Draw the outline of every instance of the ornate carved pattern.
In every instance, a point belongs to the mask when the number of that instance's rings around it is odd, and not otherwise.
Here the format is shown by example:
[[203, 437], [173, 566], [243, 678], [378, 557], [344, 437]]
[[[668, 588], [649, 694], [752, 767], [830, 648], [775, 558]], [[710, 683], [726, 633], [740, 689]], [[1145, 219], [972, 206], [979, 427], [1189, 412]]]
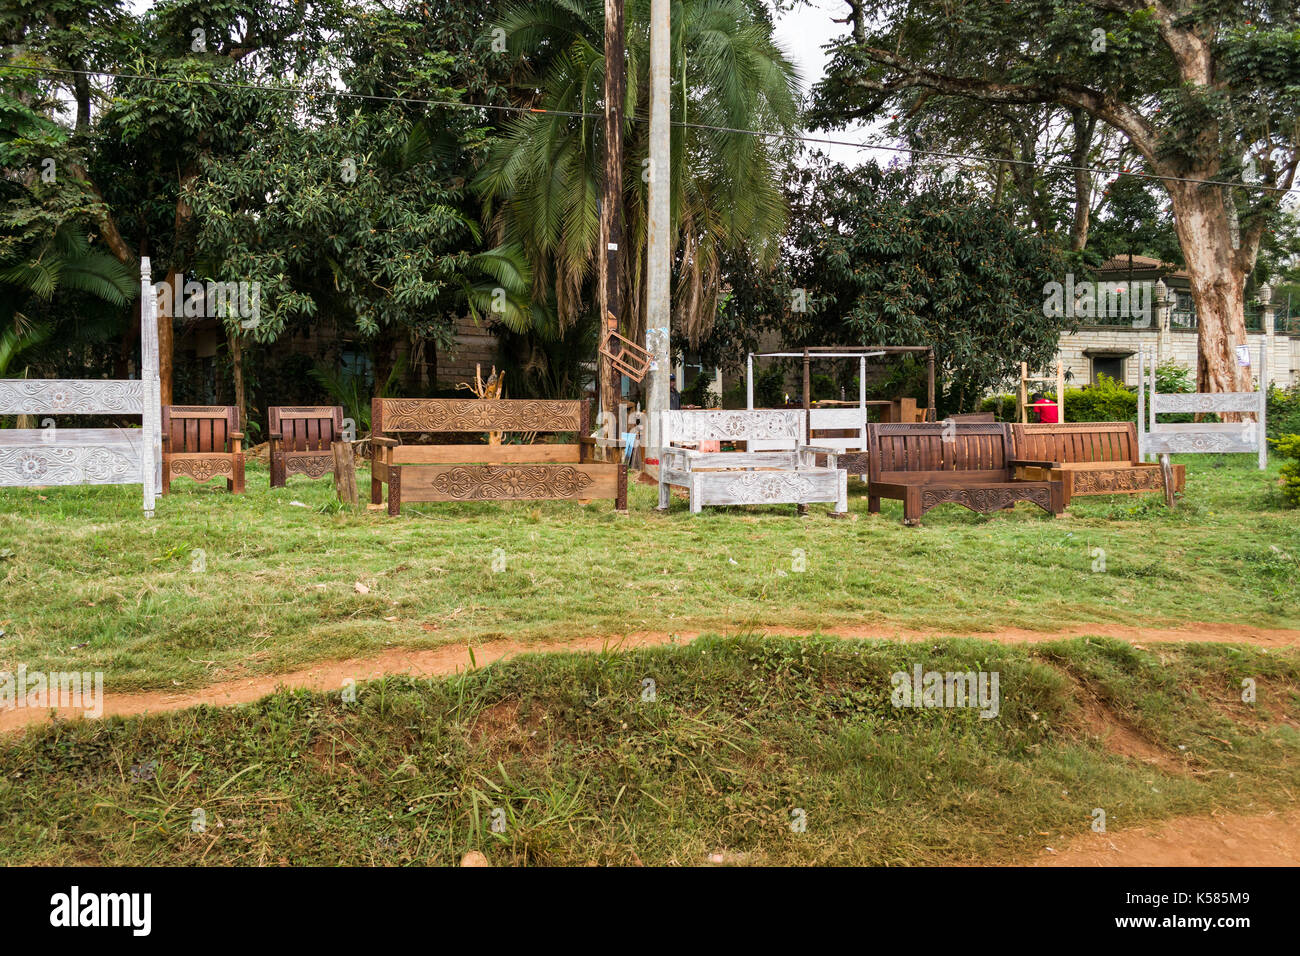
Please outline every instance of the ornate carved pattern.
[[806, 430], [803, 410], [688, 410], [665, 412], [666, 435], [668, 441], [689, 441], [712, 440], [736, 441], [781, 439], [802, 442]]
[[130, 483], [142, 481], [140, 450], [135, 446], [125, 444], [118, 446], [42, 447], [38, 445], [14, 448], [0, 448], [0, 485], [15, 486], [101, 484]]
[[332, 470], [332, 454], [301, 455], [289, 454], [285, 460], [285, 469], [287, 474], [304, 474], [313, 479], [319, 478], [327, 472]]
[[142, 381], [134, 380], [0, 380], [0, 414], [142, 414], [144, 389]]
[[169, 407], [171, 417], [201, 417], [206, 416], [225, 417], [229, 412], [229, 406], [182, 406], [174, 405]]
[[581, 402], [571, 400], [501, 400], [417, 399], [384, 399], [382, 407], [382, 431], [387, 432], [419, 431], [440, 432], [529, 431], [575, 431], [581, 426]]
[[726, 494], [738, 503], [795, 503], [809, 500], [817, 494], [818, 487], [807, 478], [797, 473], [763, 472], [748, 472], [740, 474], [726, 483]]
[[1261, 394], [1254, 392], [1226, 392], [1220, 393], [1170, 394], [1158, 394], [1154, 396], [1154, 408], [1157, 413], [1181, 413], [1246, 412], [1257, 411], [1261, 405]]
[[[1253, 438], [1246, 438], [1244, 432], [1207, 431], [1203, 432], [1183, 431], [1178, 432], [1157, 430], [1148, 433], [1148, 451], [1159, 453], [1236, 453], [1256, 451], [1259, 446]], [[1253, 428], [1253, 423], [1246, 424]]]
[[1072, 494], [1077, 495], [1107, 494], [1145, 491], [1159, 491], [1163, 489], [1162, 475], [1159, 468], [1119, 468], [1117, 469], [1077, 471], [1073, 473]]
[[539, 465], [466, 465], [451, 468], [437, 476], [432, 484], [435, 490], [456, 500], [541, 499], [583, 497], [581, 492], [594, 482], [590, 475], [571, 466]]
[[944, 487], [923, 489], [921, 499], [923, 512], [943, 503], [954, 503], [962, 505], [977, 513], [989, 513], [1001, 510], [1019, 501], [1028, 501], [1051, 513], [1051, 491], [1049, 487], [1013, 486], [1009, 487]]
[[202, 458], [179, 457], [170, 459], [170, 473], [171, 477], [182, 476], [188, 476], [198, 482], [205, 482], [216, 476], [220, 475], [233, 478], [233, 466], [230, 457], [216, 458]]

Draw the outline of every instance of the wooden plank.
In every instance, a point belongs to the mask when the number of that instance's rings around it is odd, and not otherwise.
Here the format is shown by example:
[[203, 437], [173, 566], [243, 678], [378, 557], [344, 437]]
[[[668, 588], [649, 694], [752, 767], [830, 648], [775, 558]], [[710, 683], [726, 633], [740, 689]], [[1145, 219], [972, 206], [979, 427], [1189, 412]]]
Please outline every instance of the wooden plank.
[[143, 414], [145, 385], [140, 380], [107, 380], [19, 379], [15, 380], [0, 380], [0, 414], [27, 415], [50, 414]]
[[374, 404], [381, 413], [376, 428], [387, 434], [406, 431], [425, 432], [551, 432], [580, 431], [582, 423], [582, 400], [493, 400], [471, 399], [374, 399]]
[[709, 440], [734, 441], [762, 441], [781, 440], [791, 442], [790, 447], [804, 442], [806, 418], [803, 410], [764, 410], [670, 410], [662, 413], [662, 433], [664, 443]]
[[394, 464], [487, 464], [553, 462], [580, 462], [581, 446], [565, 444], [533, 444], [528, 445], [403, 445], [394, 450]]
[[583, 463], [577, 464], [538, 463], [519, 466], [462, 464], [407, 467], [401, 471], [401, 502], [532, 500], [574, 500], [617, 497], [619, 465], [608, 463]]
[[346, 442], [339, 441], [332, 443], [331, 448], [336, 488], [336, 492], [343, 503], [356, 506], [359, 502], [352, 445]]
[[1228, 393], [1173, 394], [1158, 394], [1151, 397], [1155, 413], [1207, 413], [1230, 412], [1257, 412], [1260, 407], [1260, 395], [1256, 392], [1242, 392]]
[[1159, 454], [1182, 453], [1253, 453], [1258, 451], [1257, 424], [1252, 422], [1238, 423], [1201, 423], [1157, 425], [1156, 430], [1148, 433], [1146, 447], [1147, 452]]

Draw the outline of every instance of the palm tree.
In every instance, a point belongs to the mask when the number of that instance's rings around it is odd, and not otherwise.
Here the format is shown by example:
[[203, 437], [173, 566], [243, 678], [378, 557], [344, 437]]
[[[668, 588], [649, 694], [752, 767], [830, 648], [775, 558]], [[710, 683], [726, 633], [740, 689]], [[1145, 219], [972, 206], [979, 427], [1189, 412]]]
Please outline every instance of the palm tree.
[[[672, 5], [672, 110], [671, 226], [674, 236], [674, 325], [694, 344], [710, 330], [721, 286], [720, 252], [744, 248], [762, 264], [774, 263], [788, 214], [779, 179], [783, 141], [733, 131], [755, 129], [780, 136], [792, 132], [798, 111], [798, 80], [795, 68], [773, 40], [771, 23], [757, 0], [678, 0]], [[524, 105], [537, 109], [594, 115], [564, 116], [528, 113], [509, 123], [476, 181], [499, 249], [521, 252], [531, 264], [533, 306], [510, 329], [561, 336], [589, 306], [583, 292], [598, 256], [599, 199], [603, 191], [603, 91], [604, 77], [603, 0], [547, 0], [508, 7], [501, 24], [513, 49], [525, 58]], [[623, 188], [627, 219], [619, 272], [624, 330], [636, 339], [644, 335], [647, 198], [649, 18], [649, 0], [628, 0], [626, 9], [628, 73]]]

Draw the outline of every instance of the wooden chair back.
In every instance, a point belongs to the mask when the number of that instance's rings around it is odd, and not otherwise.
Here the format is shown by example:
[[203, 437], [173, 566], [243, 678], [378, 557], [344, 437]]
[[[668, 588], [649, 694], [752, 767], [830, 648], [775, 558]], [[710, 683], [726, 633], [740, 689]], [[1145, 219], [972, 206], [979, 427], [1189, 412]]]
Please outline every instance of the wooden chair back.
[[233, 451], [233, 436], [240, 433], [238, 406], [163, 406], [162, 408], [161, 432], [168, 439], [166, 449], [170, 454], [193, 453], [221, 453]]
[[1016, 458], [1070, 464], [1106, 462], [1135, 463], [1138, 455], [1136, 424], [1131, 422], [1077, 422], [1064, 424], [1050, 423], [1017, 424], [1013, 426], [1013, 442]]
[[914, 481], [927, 475], [938, 479], [976, 482], [1008, 480], [1012, 457], [1010, 427], [1002, 423], [892, 423], [868, 425], [869, 481], [876, 482]]
[[268, 409], [268, 421], [270, 434], [280, 434], [279, 446], [285, 452], [329, 451], [333, 442], [342, 440], [343, 424], [343, 410], [341, 406], [273, 406]]

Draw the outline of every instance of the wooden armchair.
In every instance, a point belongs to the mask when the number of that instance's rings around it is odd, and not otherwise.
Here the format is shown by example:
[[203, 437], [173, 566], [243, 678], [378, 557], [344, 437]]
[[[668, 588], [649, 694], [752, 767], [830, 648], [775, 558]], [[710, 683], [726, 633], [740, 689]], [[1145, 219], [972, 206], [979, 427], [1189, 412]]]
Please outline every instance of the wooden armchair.
[[161, 494], [169, 494], [172, 477], [187, 476], [201, 483], [216, 477], [225, 477], [229, 492], [239, 494], [245, 491], [245, 467], [242, 445], [243, 435], [239, 428], [239, 412], [237, 406], [187, 406], [163, 405], [161, 421], [162, 460]]
[[270, 487], [284, 487], [289, 474], [302, 474], [314, 480], [332, 472], [333, 462], [331, 447], [333, 442], [342, 440], [343, 422], [343, 410], [341, 406], [273, 406], [268, 409], [270, 482]]

